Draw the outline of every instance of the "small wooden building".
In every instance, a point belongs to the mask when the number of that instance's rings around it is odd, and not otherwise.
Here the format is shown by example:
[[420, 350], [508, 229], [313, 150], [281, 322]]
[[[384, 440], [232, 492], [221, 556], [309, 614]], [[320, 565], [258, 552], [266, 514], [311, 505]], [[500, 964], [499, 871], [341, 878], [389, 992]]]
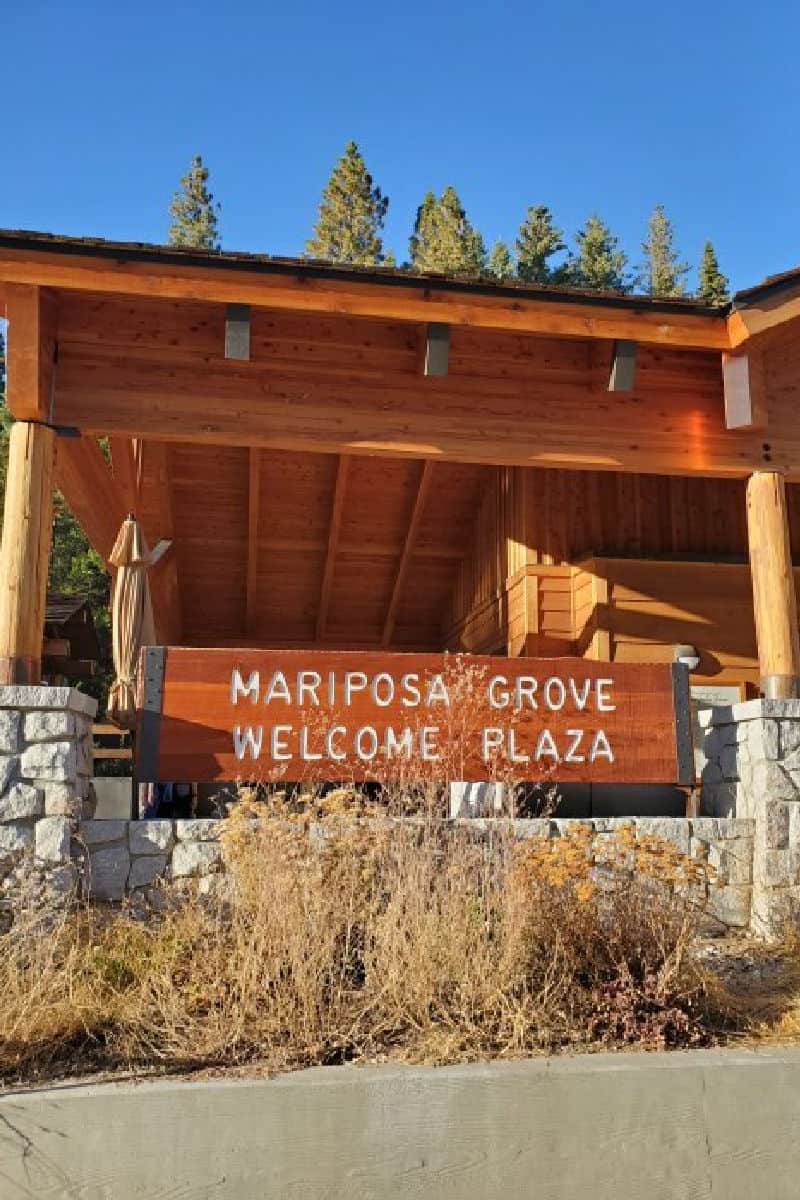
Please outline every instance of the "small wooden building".
[[126, 512], [140, 516], [151, 544], [166, 538], [172, 547], [152, 573], [158, 638], [165, 644], [194, 646], [333, 647], [577, 655], [622, 662], [670, 662], [679, 644], [698, 648], [696, 679], [748, 683], [775, 696], [795, 696], [800, 672], [795, 585], [800, 556], [800, 270], [737, 295], [731, 308], [711, 309], [691, 300], [664, 300], [261, 257], [3, 231], [0, 235], [0, 310], [8, 319], [8, 403], [14, 416], [0, 570], [0, 679], [33, 682], [40, 677], [53, 487], [59, 488], [99, 554], [107, 556]]
[[87, 595], [48, 592], [46, 596], [42, 666], [42, 674], [48, 681], [57, 682], [63, 679], [84, 680], [94, 677], [100, 656], [100, 645]]

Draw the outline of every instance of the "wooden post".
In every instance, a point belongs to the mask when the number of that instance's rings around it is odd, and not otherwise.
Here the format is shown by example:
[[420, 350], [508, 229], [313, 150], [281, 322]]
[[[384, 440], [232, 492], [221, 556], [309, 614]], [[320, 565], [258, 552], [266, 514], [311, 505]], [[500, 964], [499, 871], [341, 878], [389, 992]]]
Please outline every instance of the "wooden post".
[[2, 540], [0, 547], [0, 684], [19, 684], [38, 683], [40, 679], [48, 568], [51, 538], [55, 435], [51, 427], [20, 420], [11, 428]]
[[763, 471], [752, 474], [747, 485], [747, 522], [757, 640], [762, 693], [769, 698], [780, 699], [800, 696], [800, 644], [784, 479], [777, 472]]

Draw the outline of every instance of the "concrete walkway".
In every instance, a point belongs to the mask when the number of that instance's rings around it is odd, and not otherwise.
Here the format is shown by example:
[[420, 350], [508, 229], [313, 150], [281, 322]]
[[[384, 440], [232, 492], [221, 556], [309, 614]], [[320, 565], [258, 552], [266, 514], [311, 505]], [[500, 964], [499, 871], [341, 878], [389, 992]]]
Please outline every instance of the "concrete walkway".
[[114, 1084], [12, 1092], [0, 1095], [0, 1198], [7, 1200], [35, 1197], [116, 1200], [218, 1197], [233, 1200], [399, 1200], [517, 1200], [613, 1200], [796, 1200], [800, 1195], [800, 1050], [601, 1055], [443, 1068], [367, 1067], [319, 1068], [269, 1080]]

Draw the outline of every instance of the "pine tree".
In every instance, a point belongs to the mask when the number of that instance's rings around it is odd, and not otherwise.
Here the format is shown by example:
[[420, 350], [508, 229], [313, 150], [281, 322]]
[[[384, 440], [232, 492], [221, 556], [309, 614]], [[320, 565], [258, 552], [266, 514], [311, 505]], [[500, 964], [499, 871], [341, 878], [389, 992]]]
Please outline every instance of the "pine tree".
[[482, 237], [469, 221], [455, 189], [448, 185], [437, 199], [432, 192], [427, 192], [418, 210], [413, 233], [409, 241], [411, 265], [418, 270], [451, 274], [460, 273], [479, 274], [485, 265], [486, 253]]
[[697, 296], [708, 304], [712, 305], [725, 304], [729, 299], [729, 282], [726, 276], [721, 272], [716, 255], [711, 242], [707, 240], [704, 244], [698, 275], [698, 283]]
[[514, 274], [514, 263], [512, 255], [506, 243], [499, 238], [493, 245], [486, 262], [486, 273], [501, 279], [511, 278]]
[[188, 172], [180, 179], [180, 188], [174, 195], [169, 210], [172, 219], [169, 231], [169, 244], [203, 249], [220, 249], [218, 224], [219, 204], [214, 202], [213, 194], [208, 190], [209, 169], [204, 166], [201, 155], [194, 155]]
[[313, 236], [306, 243], [305, 252], [307, 256], [332, 262], [365, 265], [381, 264], [384, 260], [380, 231], [383, 226], [389, 202], [367, 171], [363, 158], [355, 142], [350, 141], [334, 168], [323, 192]]
[[553, 277], [553, 273], [548, 264], [548, 259], [566, 248], [561, 231], [555, 225], [551, 212], [546, 205], [529, 206], [524, 222], [520, 227], [516, 243], [518, 270], [519, 277], [529, 282], [545, 283]]
[[642, 267], [641, 281], [646, 293], [652, 296], [682, 296], [685, 292], [685, 278], [689, 269], [688, 264], [681, 262], [674, 243], [674, 231], [671, 222], [665, 212], [663, 205], [657, 205], [650, 216], [647, 237], [642, 246], [645, 258]]
[[552, 275], [555, 280], [586, 288], [624, 292], [631, 289], [627, 273], [627, 255], [618, 248], [619, 239], [611, 233], [609, 226], [593, 213], [587, 220], [583, 229], [576, 234], [577, 253], [571, 254], [565, 265]]

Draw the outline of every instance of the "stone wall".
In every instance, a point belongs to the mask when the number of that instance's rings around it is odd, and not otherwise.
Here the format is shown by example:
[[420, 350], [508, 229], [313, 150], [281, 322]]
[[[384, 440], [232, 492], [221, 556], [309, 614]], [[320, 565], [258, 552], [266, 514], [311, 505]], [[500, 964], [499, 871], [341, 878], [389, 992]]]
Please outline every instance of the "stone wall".
[[95, 700], [73, 689], [29, 686], [0, 686], [0, 908], [10, 907], [24, 890], [28, 902], [36, 902], [36, 893], [48, 892], [51, 899], [70, 894], [76, 878], [72, 839], [81, 818], [91, 815], [92, 723], [97, 707]]
[[112, 820], [83, 820], [77, 830], [78, 853], [82, 859], [83, 890], [97, 899], [118, 900], [129, 893], [148, 888], [160, 879], [177, 880], [208, 877], [223, 869], [222, 848], [218, 839], [224, 823], [218, 820], [206, 819], [176, 820]]
[[702, 811], [724, 814], [731, 813], [754, 821], [752, 924], [757, 933], [770, 937], [778, 935], [786, 920], [800, 917], [800, 700], [756, 700], [729, 707], [721, 707], [701, 714], [701, 723], [706, 728], [705, 749], [708, 761], [703, 774]]
[[[77, 832], [77, 852], [83, 861], [84, 891], [97, 899], [114, 901], [150, 887], [159, 880], [172, 883], [190, 879], [200, 880], [201, 891], [209, 886], [209, 879], [225, 870], [224, 856], [218, 839], [225, 821], [199, 819], [191, 820], [89, 820], [81, 822]], [[600, 818], [584, 820], [504, 820], [477, 818], [463, 822], [474, 834], [485, 835], [510, 830], [517, 838], [559, 838], [580, 826], [591, 830], [588, 847], [592, 867], [602, 867], [609, 839], [623, 827], [632, 828], [637, 836], [655, 837], [668, 841], [685, 854], [709, 864], [711, 881], [705, 898], [711, 918], [720, 928], [747, 928], [750, 917], [754, 822], [746, 819]]]

